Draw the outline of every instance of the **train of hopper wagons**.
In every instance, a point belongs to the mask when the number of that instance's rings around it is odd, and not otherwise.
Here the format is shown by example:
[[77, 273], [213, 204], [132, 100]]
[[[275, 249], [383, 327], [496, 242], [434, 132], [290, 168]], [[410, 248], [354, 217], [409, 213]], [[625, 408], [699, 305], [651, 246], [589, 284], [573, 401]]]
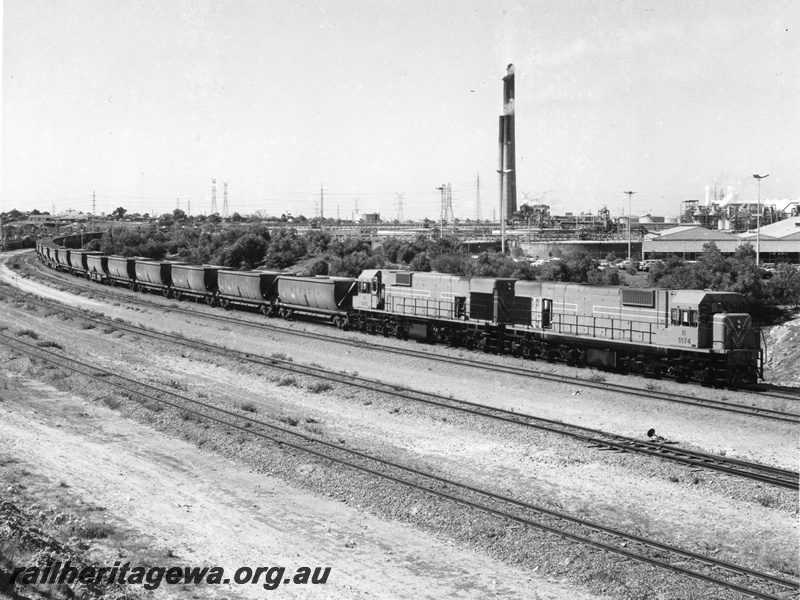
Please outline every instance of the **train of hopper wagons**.
[[37, 256], [49, 267], [98, 282], [226, 308], [249, 307], [271, 317], [315, 319], [330, 323], [341, 329], [461, 347], [528, 358], [685, 381], [696, 381], [706, 385], [747, 386], [763, 378], [762, 332], [753, 326], [744, 298], [738, 293], [694, 290], [649, 289], [479, 277], [395, 270], [366, 270], [357, 278], [331, 277], [302, 277], [273, 271], [237, 271], [215, 266], [105, 255], [98, 252], [62, 247], [58, 240], [37, 242]]

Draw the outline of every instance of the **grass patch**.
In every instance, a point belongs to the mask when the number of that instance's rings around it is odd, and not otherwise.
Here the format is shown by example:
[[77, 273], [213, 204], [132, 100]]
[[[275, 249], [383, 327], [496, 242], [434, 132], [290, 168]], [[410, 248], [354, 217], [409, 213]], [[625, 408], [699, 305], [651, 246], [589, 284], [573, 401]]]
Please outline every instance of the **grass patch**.
[[121, 401], [119, 399], [112, 396], [104, 396], [102, 399], [103, 404], [107, 406], [112, 409], [117, 409], [121, 405]]
[[69, 527], [69, 533], [73, 536], [82, 539], [105, 539], [113, 535], [115, 531], [113, 527], [107, 524], [99, 523], [86, 523], [82, 524], [77, 524]]
[[46, 340], [40, 341], [36, 343], [37, 347], [44, 348], [54, 348], [58, 349], [63, 350], [63, 346], [56, 342]]
[[331, 390], [333, 386], [327, 382], [315, 382], [307, 387], [308, 391], [315, 394], [320, 393]]
[[187, 422], [192, 421], [196, 421], [200, 418], [195, 414], [187, 410], [182, 409], [179, 411], [179, 415], [182, 420]]
[[239, 405], [240, 409], [245, 412], [254, 413], [254, 414], [258, 412], [257, 408], [253, 403], [249, 402], [246, 402]]
[[647, 390], [654, 391], [659, 391], [661, 387], [657, 384], [652, 382], [647, 382], [646, 384], [645, 382], [645, 387]]
[[88, 330], [95, 329], [96, 325], [93, 323], [86, 321], [82, 321], [79, 325], [80, 329], [84, 330]]
[[102, 332], [105, 334], [110, 334], [114, 333], [118, 331], [118, 329], [112, 326], [109, 326], [104, 328], [103, 327]]
[[595, 372], [590, 375], [587, 379], [588, 381], [597, 382], [605, 382], [607, 378], [604, 374]]
[[299, 420], [293, 417], [280, 417], [279, 421], [288, 425], [295, 427], [299, 424]]
[[770, 494], [764, 492], [760, 492], [755, 498], [758, 503], [763, 506], [769, 508], [774, 508], [778, 503], [776, 498]]
[[18, 332], [16, 333], [17, 337], [27, 336], [35, 340], [39, 340], [39, 335], [34, 331], [30, 329], [25, 329]]
[[297, 386], [297, 379], [292, 376], [286, 376], [277, 381], [276, 386]]
[[291, 362], [293, 362], [293, 359], [289, 356], [284, 353], [280, 352], [276, 352], [276, 353], [271, 354], [270, 358], [280, 361]]

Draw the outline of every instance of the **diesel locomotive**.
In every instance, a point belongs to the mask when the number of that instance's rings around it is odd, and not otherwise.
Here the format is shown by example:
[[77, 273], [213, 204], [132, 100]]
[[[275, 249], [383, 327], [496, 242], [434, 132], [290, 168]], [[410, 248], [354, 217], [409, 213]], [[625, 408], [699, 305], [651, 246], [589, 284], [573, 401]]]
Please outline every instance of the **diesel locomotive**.
[[489, 352], [656, 377], [665, 377], [711, 385], [745, 386], [763, 379], [762, 332], [754, 326], [744, 298], [738, 293], [696, 290], [649, 289], [479, 277], [385, 269], [366, 270], [357, 278], [329, 277], [301, 277], [273, 271], [235, 271], [216, 266], [111, 256], [39, 242], [36, 249], [40, 259], [47, 265], [88, 279], [180, 299], [191, 299], [226, 308], [252, 307], [268, 316], [318, 319], [346, 329], [430, 343], [441, 343]]

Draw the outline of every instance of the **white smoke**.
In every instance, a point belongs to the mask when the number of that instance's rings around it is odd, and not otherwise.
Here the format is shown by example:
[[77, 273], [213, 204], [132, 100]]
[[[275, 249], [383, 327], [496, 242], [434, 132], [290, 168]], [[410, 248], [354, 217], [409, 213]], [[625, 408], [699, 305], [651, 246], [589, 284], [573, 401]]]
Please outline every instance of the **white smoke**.
[[726, 206], [732, 202], [738, 201], [739, 191], [735, 186], [731, 185], [727, 185], [725, 189], [725, 194], [723, 199], [720, 205], [721, 208]]

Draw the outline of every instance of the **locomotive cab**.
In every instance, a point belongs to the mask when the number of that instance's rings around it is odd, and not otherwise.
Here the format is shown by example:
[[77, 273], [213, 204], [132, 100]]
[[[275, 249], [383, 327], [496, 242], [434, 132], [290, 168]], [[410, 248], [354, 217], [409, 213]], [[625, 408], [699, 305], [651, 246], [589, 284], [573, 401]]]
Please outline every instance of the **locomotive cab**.
[[362, 272], [357, 281], [357, 292], [353, 299], [353, 308], [362, 309], [383, 310], [384, 306], [384, 294], [382, 270], [366, 270]]
[[[674, 344], [679, 347], [689, 345], [693, 348], [704, 349], [709, 353], [711, 363], [720, 372], [714, 376], [718, 379], [726, 378], [730, 383], [754, 384], [758, 377], [763, 377], [763, 356], [760, 344], [760, 330], [754, 327], [744, 299], [738, 293], [688, 290], [674, 292], [670, 306], [670, 329], [676, 331], [677, 337], [673, 336]], [[696, 345], [691, 344], [696, 339]]]

